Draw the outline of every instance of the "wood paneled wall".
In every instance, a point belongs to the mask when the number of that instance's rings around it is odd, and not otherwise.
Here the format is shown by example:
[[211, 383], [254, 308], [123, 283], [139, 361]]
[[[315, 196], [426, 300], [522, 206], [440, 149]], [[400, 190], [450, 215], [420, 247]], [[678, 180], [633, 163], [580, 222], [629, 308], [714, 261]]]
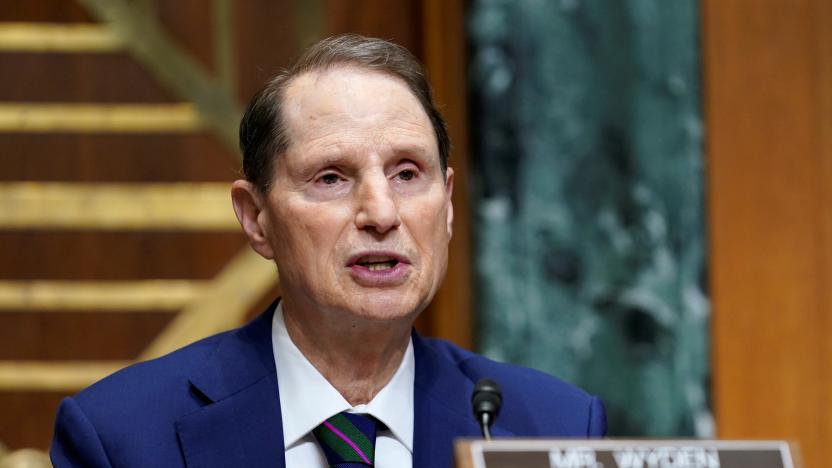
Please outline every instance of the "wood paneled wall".
[[[248, 0], [227, 2], [233, 17], [233, 69], [226, 76], [241, 107], [272, 73], [288, 65], [306, 43], [329, 34], [353, 32], [394, 40], [411, 50], [429, 66], [438, 101], [447, 114], [454, 145], [456, 227], [447, 282], [434, 304], [416, 324], [424, 333], [449, 338], [471, 347], [466, 168], [464, 48], [462, 1], [296, 0]], [[207, 232], [161, 229], [137, 230], [66, 228], [19, 229], [0, 226], [0, 283], [34, 280], [73, 281], [211, 280], [246, 243], [234, 230]], [[37, 182], [134, 184], [188, 182], [228, 182], [239, 176], [235, 152], [206, 130], [172, 134], [72, 132], [24, 133], [0, 130], [0, 185], [24, 181]], [[172, 310], [98, 311], [14, 310], [0, 310], [0, 375], [4, 362], [125, 362], [136, 358], [176, 314]], [[129, 51], [115, 50], [105, 53], [42, 53], [3, 50], [0, 55], [0, 104], [13, 103], [149, 103], [176, 104], [184, 98], [161, 83]], [[0, 388], [0, 441], [11, 448], [48, 447], [56, 405], [70, 390], [27, 389]], [[222, 56], [217, 54], [216, 9], [205, 7], [216, 3], [206, 0], [161, 0], [154, 2], [160, 23], [188, 56], [210, 73], [221, 74]], [[22, 22], [38, 24], [95, 24], [97, 17], [82, 6], [85, 0], [40, 0], [29, 2], [0, 0], [0, 22]], [[271, 297], [264, 297], [249, 313], [256, 313]]]
[[800, 442], [807, 467], [828, 466], [832, 453], [832, 232], [832, 4], [828, 0], [704, 0], [702, 22], [711, 252], [710, 260], [713, 307], [713, 392], [719, 438], [787, 438]]
[[[824, 0], [703, 0], [703, 45], [708, 168], [713, 312], [714, 401], [720, 438], [790, 438], [800, 441], [808, 467], [822, 467], [832, 439], [832, 178], [832, 4]], [[418, 325], [425, 331], [471, 345], [466, 163], [464, 26], [461, 1], [411, 0], [400, 2], [330, 0], [322, 3], [318, 34], [352, 31], [394, 39], [427, 61], [439, 102], [444, 105], [455, 144], [456, 190], [456, 230], [447, 282], [434, 306]], [[64, 279], [203, 278], [211, 276], [243, 241], [237, 234], [38, 232], [0, 232], [0, 279]], [[1, 181], [37, 180], [103, 182], [184, 181], [228, 181], [236, 170], [223, 147], [206, 135], [149, 138], [62, 134], [41, 137], [5, 133], [0, 136]], [[1, 54], [0, 69], [13, 71], [0, 77], [0, 101], [122, 102], [169, 102], [175, 99], [126, 55]], [[105, 349], [109, 358], [128, 359], [169, 319], [164, 313], [121, 314], [116, 317], [80, 313], [40, 318], [22, 312], [5, 314], [0, 320], [0, 359], [94, 359]], [[235, 1], [237, 95], [243, 103], [271, 72], [288, 63], [312, 30], [298, 31], [298, 2]], [[0, 392], [0, 438], [12, 447], [47, 447], [55, 407], [63, 392]], [[211, 38], [205, 35], [206, 10], [197, 2], [163, 1], [160, 16], [181, 42], [207, 67], [214, 66]], [[84, 8], [64, 0], [2, 1], [0, 21], [91, 22]]]

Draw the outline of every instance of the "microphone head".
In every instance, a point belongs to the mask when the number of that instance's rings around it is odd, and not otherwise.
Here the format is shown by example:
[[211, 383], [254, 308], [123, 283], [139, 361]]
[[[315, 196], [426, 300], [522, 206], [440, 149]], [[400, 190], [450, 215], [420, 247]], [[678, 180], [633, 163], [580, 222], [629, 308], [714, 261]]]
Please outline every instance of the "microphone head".
[[476, 384], [472, 396], [472, 407], [474, 415], [479, 422], [483, 413], [490, 413], [490, 422], [493, 422], [499, 414], [502, 402], [502, 397], [499, 385], [494, 381], [490, 379], [481, 379]]

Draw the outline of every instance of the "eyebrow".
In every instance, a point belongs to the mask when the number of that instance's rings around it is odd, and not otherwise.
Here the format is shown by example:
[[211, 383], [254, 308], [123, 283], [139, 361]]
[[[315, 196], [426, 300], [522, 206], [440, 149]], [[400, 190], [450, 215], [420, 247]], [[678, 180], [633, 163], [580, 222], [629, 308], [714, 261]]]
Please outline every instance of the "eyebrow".
[[329, 152], [331, 153], [315, 154], [311, 154], [312, 158], [316, 158], [316, 163], [313, 165], [320, 168], [322, 167], [337, 166], [342, 165], [350, 160], [352, 156], [343, 152]]
[[[315, 158], [319, 161], [315, 165], [319, 167], [338, 166], [349, 162], [356, 156], [350, 152], [338, 151], [322, 151], [318, 154], [312, 153], [310, 158]], [[399, 157], [409, 155], [422, 156], [426, 157], [430, 156], [430, 152], [429, 148], [421, 144], [412, 144], [406, 143], [399, 145], [391, 145], [391, 150], [392, 154]]]
[[[318, 153], [310, 153], [308, 158], [304, 165], [295, 171], [295, 174], [305, 179], [314, 176], [318, 171], [330, 167], [348, 166], [354, 159], [355, 155], [348, 151], [334, 149], [332, 150], [323, 150]], [[405, 158], [409, 157], [431, 159], [430, 148], [423, 144], [406, 142], [399, 144], [393, 144], [390, 149], [395, 158]], [[315, 162], [308, 162], [313, 159]], [[436, 156], [438, 162], [438, 152]]]
[[406, 144], [398, 147], [393, 147], [393, 153], [398, 156], [411, 154], [426, 157], [430, 157], [430, 152], [429, 148], [423, 145], [419, 144]]

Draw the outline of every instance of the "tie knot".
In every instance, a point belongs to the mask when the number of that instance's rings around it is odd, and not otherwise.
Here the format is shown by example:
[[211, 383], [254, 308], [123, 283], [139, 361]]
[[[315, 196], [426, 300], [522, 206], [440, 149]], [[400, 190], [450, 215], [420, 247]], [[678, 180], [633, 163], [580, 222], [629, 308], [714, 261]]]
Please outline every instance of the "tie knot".
[[372, 416], [342, 412], [331, 417], [315, 428], [313, 432], [327, 459], [329, 466], [335, 468], [361, 467], [374, 466], [374, 462], [376, 435], [380, 422]]

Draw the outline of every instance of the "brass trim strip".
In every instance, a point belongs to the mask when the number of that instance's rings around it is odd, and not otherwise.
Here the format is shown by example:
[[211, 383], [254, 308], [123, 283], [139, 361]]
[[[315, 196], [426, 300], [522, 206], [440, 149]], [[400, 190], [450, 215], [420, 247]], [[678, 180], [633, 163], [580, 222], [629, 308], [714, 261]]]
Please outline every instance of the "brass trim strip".
[[0, 184], [0, 229], [56, 229], [145, 230], [208, 230], [237, 231], [239, 227], [230, 202], [228, 183], [113, 184], [94, 184], [13, 182]]
[[204, 282], [185, 280], [100, 281], [35, 281], [0, 281], [0, 313], [7, 310], [47, 312], [58, 311], [89, 312], [104, 310], [111, 312], [123, 312], [177, 310], [196, 298], [204, 286]]
[[171, 133], [192, 132], [201, 129], [203, 124], [198, 113], [192, 104], [185, 103], [167, 104], [116, 104], [112, 105], [94, 104], [69, 104], [11, 103], [0, 103], [0, 132], [31, 133], [53, 132], [126, 133]]
[[0, 391], [49, 391], [73, 393], [130, 364], [130, 361], [0, 361]]
[[109, 52], [121, 50], [124, 46], [123, 40], [107, 27], [94, 24], [64, 24], [5, 22], [0, 24], [0, 51], [5, 52]]
[[236, 91], [236, 73], [235, 48], [234, 5], [231, 0], [213, 0], [212, 4], [213, 8], [213, 13], [215, 62], [215, 67], [217, 71], [217, 76], [227, 92], [233, 95]]
[[252, 306], [264, 296], [277, 282], [276, 268], [272, 262], [265, 260], [246, 246], [233, 258], [226, 265], [197, 298], [183, 309], [139, 356], [140, 360], [153, 359], [202, 338], [240, 325]]
[[292, 9], [294, 12], [294, 21], [297, 26], [295, 29], [296, 33], [297, 43], [301, 51], [310, 46], [315, 42], [323, 38], [326, 30], [325, 23], [327, 16], [327, 9], [324, 0], [295, 0], [292, 4]]

